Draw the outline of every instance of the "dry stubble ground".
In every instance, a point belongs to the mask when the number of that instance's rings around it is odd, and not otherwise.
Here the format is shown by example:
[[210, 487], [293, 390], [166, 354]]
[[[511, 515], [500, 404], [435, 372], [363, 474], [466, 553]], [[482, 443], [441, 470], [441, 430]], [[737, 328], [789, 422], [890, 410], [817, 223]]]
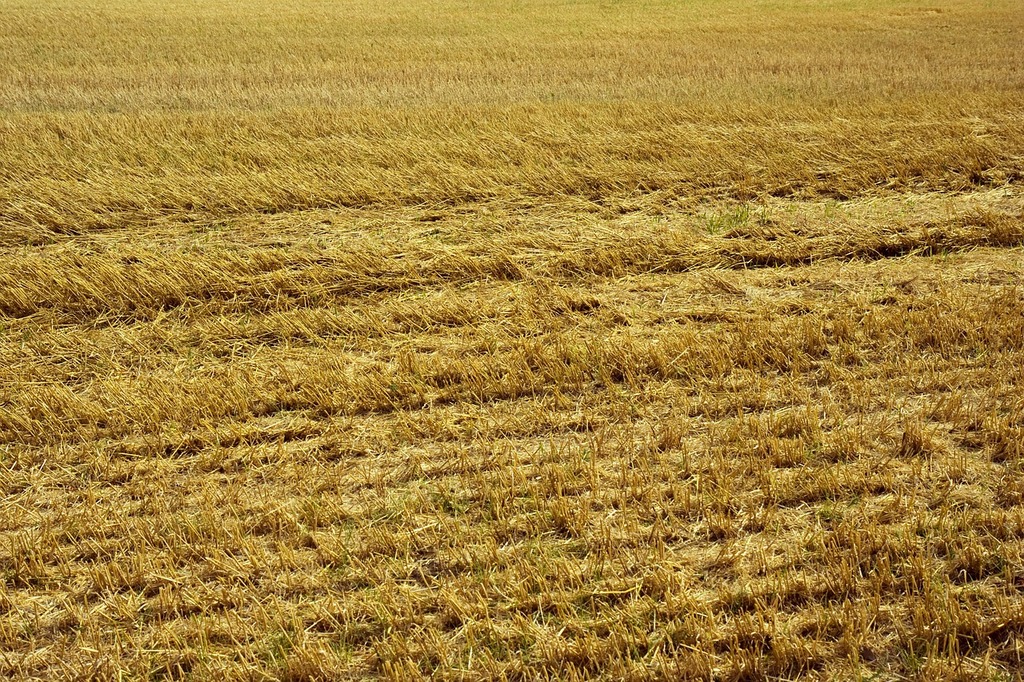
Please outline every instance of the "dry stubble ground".
[[0, 75], [0, 676], [18, 679], [688, 679], [1021, 679], [1024, 629], [1024, 251], [1023, 13], [1015, 2], [847, 3], [370, 3], [2, 2]]

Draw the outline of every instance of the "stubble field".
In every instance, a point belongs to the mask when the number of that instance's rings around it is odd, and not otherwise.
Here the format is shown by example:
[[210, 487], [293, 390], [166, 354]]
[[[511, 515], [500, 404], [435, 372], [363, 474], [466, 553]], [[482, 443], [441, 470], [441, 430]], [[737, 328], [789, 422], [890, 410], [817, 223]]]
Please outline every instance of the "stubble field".
[[658, 2], [440, 2], [0, 1], [0, 679], [566, 679], [1022, 679], [1024, 645], [1024, 12], [1018, 2]]

